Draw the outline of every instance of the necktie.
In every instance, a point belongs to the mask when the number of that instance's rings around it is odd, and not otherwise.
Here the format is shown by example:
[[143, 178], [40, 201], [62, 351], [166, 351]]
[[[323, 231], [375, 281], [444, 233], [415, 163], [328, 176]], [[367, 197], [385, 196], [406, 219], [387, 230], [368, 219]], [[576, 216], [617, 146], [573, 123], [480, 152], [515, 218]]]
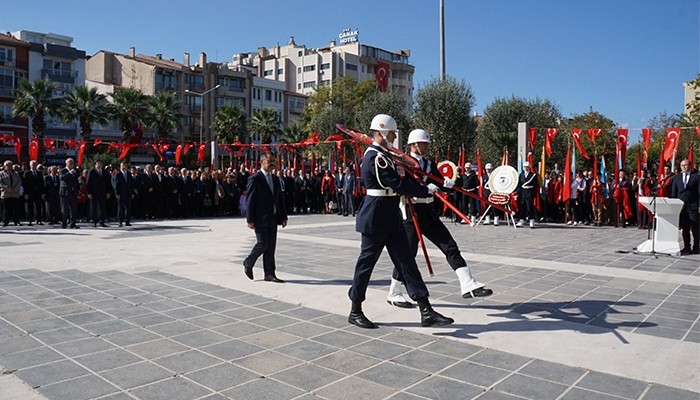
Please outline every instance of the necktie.
[[687, 186], [687, 185], [689, 174], [685, 173], [684, 176], [684, 180], [683, 178], [684, 184], [684, 190]]
[[269, 186], [271, 191], [274, 193], [274, 189], [272, 179], [271, 174], [266, 174], [266, 178], [268, 185]]
[[101, 178], [102, 173], [101, 175], [101, 170], [98, 169], [98, 174]]

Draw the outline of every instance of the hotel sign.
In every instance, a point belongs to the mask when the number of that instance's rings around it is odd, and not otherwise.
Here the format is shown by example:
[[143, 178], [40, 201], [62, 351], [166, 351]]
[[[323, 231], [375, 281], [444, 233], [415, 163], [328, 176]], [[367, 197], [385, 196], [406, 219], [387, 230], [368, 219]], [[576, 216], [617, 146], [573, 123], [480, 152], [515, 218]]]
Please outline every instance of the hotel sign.
[[339, 36], [341, 44], [345, 44], [355, 42], [358, 42], [359, 30], [356, 29], [352, 30], [350, 28], [346, 28], [337, 36]]

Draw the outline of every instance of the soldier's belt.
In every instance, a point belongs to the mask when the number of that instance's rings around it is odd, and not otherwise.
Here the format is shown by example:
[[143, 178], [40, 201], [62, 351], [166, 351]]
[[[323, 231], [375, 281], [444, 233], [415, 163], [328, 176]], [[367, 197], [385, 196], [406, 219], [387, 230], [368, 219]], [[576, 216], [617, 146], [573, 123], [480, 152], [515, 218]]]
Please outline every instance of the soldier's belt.
[[367, 189], [365, 193], [369, 196], [378, 197], [385, 197], [398, 196], [398, 194], [391, 189]]
[[535, 187], [533, 186], [523, 186], [520, 188], [525, 189], [532, 189]]
[[417, 204], [429, 204], [433, 203], [434, 199], [432, 196], [431, 197], [425, 198], [414, 198], [416, 197], [411, 198], [412, 203]]

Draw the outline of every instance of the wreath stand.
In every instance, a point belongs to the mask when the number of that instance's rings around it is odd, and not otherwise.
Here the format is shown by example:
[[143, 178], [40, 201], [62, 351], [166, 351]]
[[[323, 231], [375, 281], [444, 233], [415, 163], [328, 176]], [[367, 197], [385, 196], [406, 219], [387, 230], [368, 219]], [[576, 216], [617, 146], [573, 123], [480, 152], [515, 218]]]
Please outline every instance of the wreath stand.
[[[508, 212], [505, 218], [508, 226], [512, 223], [513, 228], [516, 228], [516, 224], [514, 218], [513, 213], [510, 207], [511, 198], [512, 194], [502, 193], [490, 193], [488, 197], [489, 202], [499, 205], [502, 205]], [[475, 225], [477, 226], [482, 223], [483, 219], [488, 213], [492, 206], [490, 203], [485, 211], [478, 220]]]

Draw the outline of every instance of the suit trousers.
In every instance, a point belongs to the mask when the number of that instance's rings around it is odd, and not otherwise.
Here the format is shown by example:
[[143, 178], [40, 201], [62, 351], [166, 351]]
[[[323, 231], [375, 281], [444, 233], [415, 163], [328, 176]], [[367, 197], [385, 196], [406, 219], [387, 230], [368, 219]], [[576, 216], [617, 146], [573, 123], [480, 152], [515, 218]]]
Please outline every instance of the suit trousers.
[[353, 283], [349, 291], [349, 299], [355, 303], [362, 303], [366, 297], [366, 291], [374, 268], [385, 246], [391, 258], [402, 275], [410, 298], [415, 301], [428, 298], [429, 293], [416, 264], [415, 259], [411, 254], [404, 229], [398, 232], [368, 235], [362, 233], [361, 242], [361, 252], [356, 264]]
[[255, 226], [256, 243], [248, 256], [244, 261], [244, 267], [253, 266], [257, 260], [262, 255], [263, 257], [263, 268], [265, 276], [271, 276], [275, 275], [276, 266], [275, 263], [275, 256], [278, 225], [272, 225], [274, 226], [262, 227]]
[[60, 195], [61, 208], [62, 216], [64, 225], [75, 225], [77, 221], [78, 217], [78, 213], [77, 198], [75, 195]]
[[[691, 250], [696, 251], [700, 249], [700, 238], [698, 235], [700, 232], [700, 223], [696, 214], [695, 216], [695, 220], [691, 219], [688, 212], [682, 210], [679, 217], [679, 227], [680, 227], [684, 244], [684, 250]], [[691, 239], [690, 237], [692, 231], [693, 242], [691, 247]]]
[[61, 219], [61, 213], [59, 196], [54, 194], [55, 195], [47, 195], [45, 201], [45, 206], [47, 213], [47, 217], [50, 223], [58, 223]]
[[[461, 255], [458, 245], [445, 225], [440, 221], [425, 221], [419, 219], [421, 231], [424, 237], [429, 240], [439, 248], [445, 256], [450, 266], [454, 270], [467, 266], [467, 263]], [[412, 220], [405, 220], [404, 225], [410, 249], [410, 253], [414, 258], [417, 256], [419, 244], [419, 238]], [[398, 269], [394, 267], [393, 278], [403, 282], [403, 277]], [[414, 207], [430, 207], [433, 205], [417, 205]]]
[[3, 207], [3, 223], [9, 223], [11, 219], [12, 222], [19, 223], [20, 219], [20, 207], [21, 207], [19, 198], [11, 198], [10, 197], [2, 199]]
[[90, 200], [91, 216], [92, 223], [105, 222], [106, 216], [106, 197], [93, 195], [92, 199]]
[[43, 211], [42, 205], [42, 201], [41, 197], [36, 198], [30, 197], [25, 203], [25, 209], [27, 218], [29, 222], [35, 221], [43, 221], [42, 209]]
[[343, 195], [344, 199], [343, 204], [343, 214], [346, 215], [350, 214], [355, 215], [354, 199], [353, 194], [352, 192], [344, 192]]
[[121, 224], [121, 222], [130, 222], [131, 214], [131, 196], [121, 196], [118, 200], [118, 220]]

